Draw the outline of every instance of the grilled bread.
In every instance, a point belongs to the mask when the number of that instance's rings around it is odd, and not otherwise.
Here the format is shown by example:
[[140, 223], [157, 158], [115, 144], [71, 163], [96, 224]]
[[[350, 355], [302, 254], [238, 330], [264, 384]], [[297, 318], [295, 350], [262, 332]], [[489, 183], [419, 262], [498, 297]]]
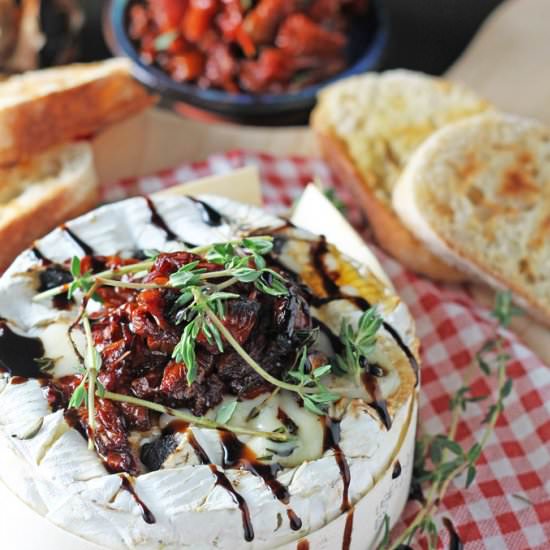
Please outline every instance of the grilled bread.
[[84, 141], [54, 148], [14, 167], [0, 169], [0, 241], [2, 245], [0, 252], [0, 272], [4, 270], [20, 251], [57, 225], [92, 208], [97, 203], [98, 191], [91, 146]]
[[0, 166], [10, 165], [52, 147], [75, 139], [92, 135], [107, 125], [120, 120], [140, 111], [151, 104], [154, 100], [143, 87], [133, 80], [130, 73], [130, 63], [122, 58], [95, 63], [70, 65], [65, 67], [30, 72], [9, 78], [0, 84]]
[[511, 288], [520, 304], [543, 322], [550, 322], [550, 169], [550, 129], [532, 120], [506, 114], [485, 114], [455, 123], [438, 131], [417, 149], [399, 180], [393, 194], [393, 205], [407, 227], [435, 253], [463, 269], [473, 272], [493, 286]]
[[391, 193], [396, 182], [411, 155], [421, 143], [437, 129], [449, 123], [490, 109], [490, 105], [463, 87], [443, 80], [404, 70], [396, 70], [378, 74], [370, 74], [353, 77], [329, 86], [321, 93], [311, 121], [319, 140], [323, 155], [343, 180], [349, 182], [365, 209], [377, 239], [382, 246], [408, 268], [436, 279], [447, 281], [464, 280], [467, 276], [432, 254], [403, 226], [391, 205]]

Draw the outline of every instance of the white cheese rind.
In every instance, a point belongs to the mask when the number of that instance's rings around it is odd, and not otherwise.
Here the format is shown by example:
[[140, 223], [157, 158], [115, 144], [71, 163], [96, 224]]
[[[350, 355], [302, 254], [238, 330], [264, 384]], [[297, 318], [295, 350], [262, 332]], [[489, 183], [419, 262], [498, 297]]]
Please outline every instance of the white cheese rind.
[[[49, 415], [38, 384], [31, 381], [20, 385], [22, 393], [17, 397], [11, 384], [0, 391], [0, 464], [8, 465], [2, 472], [18, 471], [9, 486], [37, 511], [62, 528], [109, 548], [212, 548], [273, 548], [290, 542], [333, 523], [340, 515], [343, 487], [342, 479], [332, 451], [327, 451], [324, 456], [283, 472], [278, 479], [288, 485], [291, 496], [289, 506], [302, 518], [303, 528], [297, 532], [290, 529], [285, 505], [277, 501], [261, 479], [245, 471], [226, 471], [227, 475], [248, 503], [256, 536], [251, 543], [244, 543], [241, 514], [230, 493], [215, 484], [215, 478], [208, 466], [193, 464], [178, 465], [140, 476], [136, 481], [136, 491], [157, 518], [152, 526], [143, 521], [139, 507], [128, 492], [120, 490], [120, 478], [108, 474], [77, 432]], [[401, 435], [409, 428], [409, 400], [396, 414], [391, 431], [387, 431], [367, 410], [343, 419], [340, 447], [347, 453], [351, 475], [350, 496], [353, 503], [369, 497], [399, 447]], [[68, 224], [72, 231], [102, 255], [140, 248], [177, 249], [177, 243], [167, 243], [164, 231], [149, 223], [150, 212], [144, 199], [138, 198], [101, 208]], [[157, 209], [170, 228], [185, 239], [199, 245], [230, 239], [239, 228], [281, 226], [282, 222], [260, 210], [216, 197], [203, 197], [232, 222], [215, 228], [204, 224], [196, 204], [187, 199], [167, 197], [155, 201]], [[33, 279], [27, 272], [36, 260], [29, 251], [19, 257], [0, 281], [0, 314], [21, 330], [34, 336], [45, 322], [63, 321], [67, 314], [30, 300], [35, 292]], [[75, 254], [83, 254], [79, 247], [63, 230], [56, 230], [37, 243], [42, 253], [53, 260], [62, 261]], [[45, 416], [46, 441], [33, 450], [31, 440], [13, 442], [13, 429], [24, 429], [41, 417]], [[412, 322], [405, 307], [401, 304], [390, 313], [398, 331], [407, 342], [414, 344]], [[24, 414], [13, 419], [8, 412], [15, 406]], [[194, 427], [198, 440], [204, 431]], [[5, 417], [1, 415], [2, 407], [7, 411]], [[343, 311], [336, 308], [336, 316]]]

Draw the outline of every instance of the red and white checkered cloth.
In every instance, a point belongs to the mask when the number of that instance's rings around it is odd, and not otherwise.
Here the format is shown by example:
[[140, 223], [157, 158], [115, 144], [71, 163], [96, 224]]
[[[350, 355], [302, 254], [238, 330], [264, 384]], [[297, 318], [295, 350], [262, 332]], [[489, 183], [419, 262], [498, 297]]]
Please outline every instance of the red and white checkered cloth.
[[[450, 516], [467, 549], [481, 549], [546, 550], [550, 548], [550, 369], [513, 334], [505, 332], [512, 358], [508, 372], [513, 381], [513, 389], [494, 433], [479, 460], [476, 479], [469, 489], [464, 489], [464, 482], [452, 485], [440, 508], [440, 516]], [[450, 421], [449, 399], [463, 383], [463, 374], [471, 364], [476, 352], [487, 338], [494, 335], [495, 324], [486, 310], [473, 302], [465, 291], [459, 288], [438, 285], [408, 272], [395, 261], [373, 247], [386, 271], [413, 315], [422, 344], [422, 378], [420, 419], [423, 430], [428, 433], [445, 433]], [[149, 177], [123, 181], [103, 187], [103, 197], [106, 202], [137, 194], [147, 194], [169, 186], [213, 174], [224, 173], [245, 165], [256, 165], [260, 171], [265, 206], [273, 212], [282, 212], [300, 195], [303, 187], [317, 176], [325, 183], [336, 187], [338, 194], [350, 207], [350, 219], [361, 230], [362, 219], [345, 187], [338, 182], [321, 160], [295, 157], [282, 159], [265, 154], [235, 151], [220, 155], [216, 155], [203, 162], [183, 165]], [[488, 405], [471, 403], [458, 425], [457, 440], [468, 448], [484, 429], [481, 423]], [[489, 394], [495, 390], [487, 376], [480, 376], [472, 382], [475, 394]], [[403, 518], [412, 517], [416, 504], [410, 502]], [[448, 542], [446, 534], [442, 534], [444, 544]]]

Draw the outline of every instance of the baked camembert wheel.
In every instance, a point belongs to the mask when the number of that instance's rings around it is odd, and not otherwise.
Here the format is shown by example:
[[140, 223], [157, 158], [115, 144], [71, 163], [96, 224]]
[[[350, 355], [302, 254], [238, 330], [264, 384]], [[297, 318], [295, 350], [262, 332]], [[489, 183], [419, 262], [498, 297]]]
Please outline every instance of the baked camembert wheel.
[[418, 345], [410, 315], [402, 302], [364, 266], [357, 265], [320, 237], [312, 235], [262, 211], [216, 196], [200, 198], [135, 198], [101, 208], [60, 227], [19, 256], [0, 281], [0, 472], [11, 489], [37, 512], [55, 524], [102, 547], [117, 549], [295, 548], [346, 512], [347, 518], [343, 546], [351, 544], [354, 506], [372, 490], [391, 465], [396, 479], [403, 466], [395, 458], [411, 421], [418, 380]]

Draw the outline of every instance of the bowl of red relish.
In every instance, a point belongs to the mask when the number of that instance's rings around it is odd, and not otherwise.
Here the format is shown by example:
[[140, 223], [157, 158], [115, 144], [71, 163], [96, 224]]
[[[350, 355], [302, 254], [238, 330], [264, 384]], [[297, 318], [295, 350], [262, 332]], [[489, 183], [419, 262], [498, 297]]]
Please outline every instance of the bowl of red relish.
[[108, 41], [116, 54], [129, 57], [133, 63], [135, 76], [143, 83], [167, 98], [220, 117], [251, 123], [293, 123], [306, 121], [320, 87], [337, 79], [379, 68], [387, 40], [387, 23], [382, 2], [371, 0], [112, 0], [107, 8], [106, 31]]

